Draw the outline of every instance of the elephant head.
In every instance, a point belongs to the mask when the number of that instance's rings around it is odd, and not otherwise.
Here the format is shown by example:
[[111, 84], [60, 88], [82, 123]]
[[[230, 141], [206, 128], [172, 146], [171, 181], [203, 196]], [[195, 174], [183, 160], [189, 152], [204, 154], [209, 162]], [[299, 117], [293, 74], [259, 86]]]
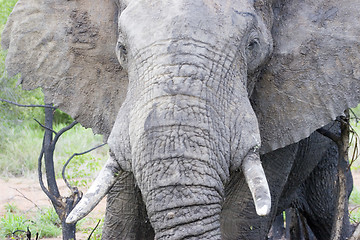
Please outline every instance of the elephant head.
[[207, 0], [150, 1], [146, 0], [105, 0], [100, 3], [92, 0], [19, 0], [3, 33], [2, 44], [8, 51], [6, 63], [10, 75], [21, 73], [21, 82], [27, 90], [42, 86], [47, 102], [52, 102], [84, 125], [105, 136], [110, 148], [110, 158], [89, 191], [69, 216], [68, 221], [73, 221], [86, 215], [103, 197], [115, 181], [118, 174], [124, 171], [133, 172], [157, 238], [182, 238], [192, 236], [220, 238], [220, 215], [224, 194], [224, 186], [228, 180], [231, 172], [242, 169], [252, 193], [257, 213], [264, 216], [269, 212], [271, 203], [265, 175], [258, 154], [269, 152], [301, 140], [342, 113], [344, 109], [355, 106], [360, 101], [360, 27], [355, 24], [360, 20], [359, 10], [355, 0], [340, 2], [333, 0], [268, 0], [239, 0], [229, 1]]

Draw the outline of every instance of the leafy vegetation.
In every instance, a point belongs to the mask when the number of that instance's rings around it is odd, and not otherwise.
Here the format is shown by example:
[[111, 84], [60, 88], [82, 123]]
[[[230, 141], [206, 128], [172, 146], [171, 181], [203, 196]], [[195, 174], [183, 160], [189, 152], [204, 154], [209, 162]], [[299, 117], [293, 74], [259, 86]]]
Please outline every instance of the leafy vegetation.
[[[91, 240], [100, 240], [102, 236], [103, 223], [103, 219], [102, 219], [99, 224], [96, 228], [94, 232], [93, 232], [91, 236]], [[81, 223], [80, 228], [82, 232], [88, 235], [90, 235], [94, 228], [96, 227], [93, 225], [97, 223], [93, 222], [92, 222], [90, 226], [89, 223], [88, 223], [86, 227], [81, 227], [84, 225], [82, 224]]]
[[7, 211], [5, 215], [0, 218], [0, 236], [7, 237], [13, 236], [13, 233], [16, 232], [16, 236], [20, 236], [25, 235], [25, 231], [29, 230], [34, 236], [37, 232], [40, 238], [47, 237], [55, 237], [61, 235], [60, 225], [60, 221], [54, 209], [50, 208], [39, 209], [34, 216], [27, 215], [19, 210], [16, 206], [10, 204], [5, 206], [5, 208]]
[[[19, 0], [0, 0], [0, 26], [4, 26], [7, 20], [7, 19], [16, 3]], [[2, 31], [2, 28], [1, 29]]]
[[351, 222], [356, 223], [360, 223], [360, 193], [359, 191], [355, 186], [351, 194], [349, 201], [350, 206], [349, 209], [350, 214]]

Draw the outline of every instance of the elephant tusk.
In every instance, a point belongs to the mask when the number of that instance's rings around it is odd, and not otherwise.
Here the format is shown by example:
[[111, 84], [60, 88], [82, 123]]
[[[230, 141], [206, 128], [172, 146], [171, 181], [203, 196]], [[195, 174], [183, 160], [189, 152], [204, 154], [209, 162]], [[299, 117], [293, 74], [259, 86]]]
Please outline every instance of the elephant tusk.
[[66, 223], [71, 224], [69, 223], [74, 223], [78, 221], [90, 213], [104, 197], [112, 186], [113, 186], [117, 178], [121, 174], [116, 174], [118, 171], [115, 170], [119, 168], [114, 158], [110, 156], [105, 165], [87, 192], [84, 196], [70, 213], [66, 219]]
[[269, 188], [268, 184], [263, 168], [261, 164], [259, 153], [256, 151], [250, 151], [244, 159], [242, 163], [242, 170], [244, 174], [247, 183], [251, 192], [254, 201], [256, 212], [259, 216], [264, 216], [269, 214], [271, 207], [271, 197]]

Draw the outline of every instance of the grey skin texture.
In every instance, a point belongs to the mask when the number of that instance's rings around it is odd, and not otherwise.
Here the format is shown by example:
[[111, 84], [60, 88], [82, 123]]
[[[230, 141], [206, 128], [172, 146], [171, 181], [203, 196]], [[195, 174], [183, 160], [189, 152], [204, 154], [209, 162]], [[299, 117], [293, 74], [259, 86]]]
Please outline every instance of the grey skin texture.
[[[298, 143], [298, 151], [290, 173], [287, 178], [285, 186], [283, 187], [278, 206], [277, 214], [281, 213], [285, 210], [291, 208], [296, 210], [298, 216], [292, 217], [286, 214], [286, 225], [295, 228], [287, 230], [292, 232], [292, 239], [305, 239], [305, 232], [297, 231], [299, 229], [304, 228], [304, 225], [308, 225], [309, 239], [325, 240], [330, 238], [333, 224], [335, 220], [336, 206], [338, 199], [338, 182], [337, 177], [339, 156], [338, 155], [338, 148], [335, 143], [315, 131], [309, 138], [305, 139]], [[348, 166], [348, 160], [342, 159], [340, 167], [343, 169], [346, 175], [347, 199], [349, 197], [353, 187], [353, 182], [351, 172]], [[341, 234], [340, 239], [348, 239], [352, 233], [353, 230], [350, 224], [348, 208], [344, 208], [343, 228]], [[324, 128], [337, 135], [341, 134], [340, 125], [337, 121], [329, 124]], [[281, 223], [274, 221], [273, 228], [278, 228], [280, 235], [273, 231], [273, 239], [281, 239]], [[284, 220], [282, 220], [282, 229], [284, 226]], [[291, 218], [292, 224], [287, 220]], [[300, 222], [301, 219], [306, 221]]]
[[[344, 109], [355, 106], [360, 100], [360, 25], [360, 10], [356, 0], [341, 1], [329, 0], [285, 0], [261, 1], [239, 0], [130, 0], [124, 1], [66, 0], [19, 0], [10, 17], [2, 36], [2, 46], [8, 50], [6, 64], [9, 75], [22, 74], [21, 83], [25, 89], [43, 88], [46, 102], [52, 102], [87, 127], [93, 128], [94, 132], [103, 134], [110, 147], [110, 160], [70, 219], [75, 219], [86, 215], [105, 193], [110, 191], [104, 239], [114, 239], [112, 233], [119, 225], [125, 239], [143, 238], [139, 229], [154, 229], [155, 239], [251, 239], [251, 233], [263, 235], [270, 226], [286, 179], [295, 160], [296, 143], [343, 113]], [[267, 186], [259, 160], [259, 153], [266, 154], [262, 159], [271, 193], [271, 210], [269, 202]], [[256, 215], [253, 198], [259, 215], [269, 214], [263, 217]], [[268, 171], [269, 166], [278, 166], [273, 171]], [[127, 216], [121, 220], [115, 216]]]

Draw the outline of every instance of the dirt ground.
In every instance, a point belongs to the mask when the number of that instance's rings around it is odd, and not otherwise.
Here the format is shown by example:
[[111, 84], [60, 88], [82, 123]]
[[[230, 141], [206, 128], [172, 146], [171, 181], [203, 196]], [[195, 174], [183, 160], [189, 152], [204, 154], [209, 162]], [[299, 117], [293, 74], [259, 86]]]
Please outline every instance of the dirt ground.
[[[5, 205], [9, 203], [16, 205], [20, 210], [25, 211], [32, 211], [36, 210], [36, 206], [41, 207], [51, 206], [50, 202], [47, 197], [40, 188], [37, 177], [32, 178], [20, 178], [0, 179], [0, 216], [3, 216], [5, 213]], [[94, 219], [101, 219], [105, 212], [105, 198], [93, 211], [88, 217]], [[356, 170], [358, 171], [353, 172], [354, 186], [360, 191], [360, 170]], [[63, 181], [59, 180], [59, 189], [62, 195], [65, 196], [69, 193], [67, 188]], [[77, 235], [77, 239], [86, 239], [87, 235], [81, 234]], [[47, 239], [49, 240], [61, 240], [61, 236], [57, 238]]]

